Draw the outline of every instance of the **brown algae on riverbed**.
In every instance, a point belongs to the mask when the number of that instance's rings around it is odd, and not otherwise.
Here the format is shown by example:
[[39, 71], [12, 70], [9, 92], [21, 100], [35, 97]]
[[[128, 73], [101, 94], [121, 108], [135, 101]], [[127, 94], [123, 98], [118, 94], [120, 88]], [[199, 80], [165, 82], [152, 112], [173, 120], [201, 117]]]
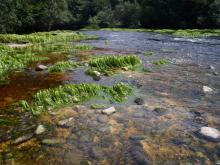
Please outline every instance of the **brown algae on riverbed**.
[[[25, 86], [31, 83], [30, 88], [24, 87], [28, 93], [27, 97], [22, 97], [25, 93], [17, 97], [23, 99], [28, 100], [41, 89], [54, 88], [62, 84], [71, 82], [71, 79], [79, 79], [77, 83], [87, 82], [110, 86], [120, 82], [124, 82], [136, 89], [132, 97], [126, 102], [119, 103], [109, 102], [104, 102], [95, 99], [85, 103], [84, 105], [68, 105], [68, 107], [55, 109], [55, 110], [49, 108], [47, 112], [40, 113], [38, 117], [34, 117], [29, 113], [17, 107], [10, 110], [5, 110], [2, 107], [1, 116], [4, 117], [11, 114], [11, 119], [16, 119], [18, 125], [14, 126], [2, 125], [0, 131], [1, 142], [0, 145], [0, 164], [22, 164], [26, 165], [33, 164], [52, 165], [83, 164], [173, 164], [213, 164], [219, 162], [219, 144], [200, 137], [195, 133], [199, 127], [206, 125], [219, 128], [220, 124], [218, 114], [219, 102], [218, 97], [219, 78], [214, 75], [210, 75], [210, 70], [196, 65], [179, 65], [167, 64], [165, 68], [154, 67], [153, 62], [162, 58], [154, 56], [152, 62], [151, 72], [146, 72], [127, 70], [119, 71], [119, 76], [115, 75], [107, 77], [102, 75], [101, 80], [96, 82], [90, 77], [85, 75], [85, 71], [89, 66], [82, 67], [83, 72], [78, 73], [78, 69], [70, 72], [54, 74], [50, 74], [46, 71], [40, 72], [30, 71], [23, 73], [14, 73], [19, 75], [10, 81], [12, 89], [10, 95], [17, 94], [16, 89], [26, 82]], [[108, 108], [114, 106], [117, 112], [105, 116], [102, 111], [104, 107], [100, 109], [89, 108], [96, 103], [103, 104]], [[202, 90], [203, 84], [210, 84], [215, 91], [213, 94], [205, 95]], [[148, 62], [149, 57], [137, 54], [142, 60], [145, 67], [149, 67]], [[33, 134], [39, 125], [43, 125], [45, 129], [42, 134]], [[135, 105], [134, 99], [137, 97], [144, 100], [143, 105]], [[100, 56], [100, 51], [95, 49], [86, 52], [92, 52], [96, 55]], [[20, 83], [17, 81], [21, 75], [28, 76]], [[19, 138], [24, 140], [18, 144], [13, 143]], [[104, 54], [102, 48], [101, 56], [109, 53], [108, 49]], [[40, 79], [42, 86], [37, 87], [37, 83]], [[32, 92], [29, 92], [31, 88], [37, 88]], [[115, 56], [119, 53], [115, 51]], [[33, 82], [32, 77], [36, 77]], [[6, 96], [2, 94], [3, 99]], [[52, 63], [44, 64], [51, 65]]]

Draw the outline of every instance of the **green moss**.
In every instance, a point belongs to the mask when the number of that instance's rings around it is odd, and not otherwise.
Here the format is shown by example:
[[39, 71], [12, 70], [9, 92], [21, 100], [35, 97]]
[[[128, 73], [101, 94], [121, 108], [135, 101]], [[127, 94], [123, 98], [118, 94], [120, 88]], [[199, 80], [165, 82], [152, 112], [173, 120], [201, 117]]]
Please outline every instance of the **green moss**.
[[158, 61], [153, 62], [153, 64], [158, 65], [156, 66], [161, 66], [166, 65], [171, 63], [171, 61], [167, 59], [161, 59]]
[[110, 87], [109, 86], [105, 86], [94, 84], [71, 84], [60, 86], [56, 88], [49, 89], [40, 91], [33, 97], [33, 102], [29, 104], [25, 101], [20, 101], [19, 105], [33, 114], [36, 115], [50, 108], [55, 108], [60, 107], [71, 104], [81, 103], [90, 99], [90, 98], [97, 97], [105, 98], [105, 99], [109, 98], [109, 99], [117, 102], [121, 102], [125, 100], [127, 96], [129, 96], [132, 92], [132, 88], [127, 85], [123, 83], [119, 83]]
[[64, 72], [68, 70], [76, 68], [78, 65], [79, 67], [79, 64], [75, 62], [71, 61], [60, 61], [62, 62], [58, 62], [56, 63], [52, 66], [48, 68], [49, 72]]
[[114, 73], [114, 71], [116, 71], [124, 67], [126, 67], [129, 69], [134, 69], [141, 65], [142, 63], [139, 57], [132, 55], [119, 55], [117, 56], [111, 55], [107, 56], [101, 57], [94, 59], [92, 59], [89, 63], [89, 64], [91, 68], [86, 71], [87, 74], [93, 76], [94, 76], [94, 71], [97, 71], [101, 73], [106, 75], [110, 75]]

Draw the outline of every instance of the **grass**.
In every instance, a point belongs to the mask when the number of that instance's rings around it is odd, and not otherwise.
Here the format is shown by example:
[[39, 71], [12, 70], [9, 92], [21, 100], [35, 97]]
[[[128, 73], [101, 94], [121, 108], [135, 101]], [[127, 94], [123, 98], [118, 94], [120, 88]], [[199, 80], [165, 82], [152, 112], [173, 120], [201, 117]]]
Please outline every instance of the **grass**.
[[71, 61], [60, 61], [62, 62], [58, 62], [56, 63], [52, 66], [48, 68], [49, 72], [53, 73], [54, 72], [65, 72], [71, 69], [73, 69], [77, 67], [78, 65], [79, 67], [79, 64], [75, 62]]
[[42, 32], [25, 35], [9, 34], [0, 34], [0, 43], [31, 43], [31, 45], [27, 47], [21, 48], [11, 47], [5, 44], [0, 44], [0, 84], [5, 84], [8, 80], [8, 75], [15, 71], [19, 71], [25, 68], [30, 62], [44, 60], [49, 57], [44, 57], [41, 55], [58, 54], [64, 54], [68, 55], [74, 53], [74, 46], [70, 42], [75, 41], [88, 39], [91, 37], [86, 36], [81, 33], [79, 33], [68, 31], [54, 31], [50, 32]]
[[163, 66], [171, 63], [172, 62], [168, 59], [160, 59], [160, 60], [153, 62], [153, 64], [159, 66]]
[[126, 55], [119, 56], [108, 55], [110, 56], [106, 56], [93, 59], [89, 62], [90, 69], [89, 69], [85, 72], [89, 75], [94, 76], [94, 71], [98, 71], [99, 72], [102, 74], [109, 75], [113, 73], [113, 72], [123, 68], [123, 67], [127, 67], [129, 69], [134, 69], [142, 64], [142, 62], [139, 57], [138, 57], [134, 55]]
[[[216, 36], [220, 36], [220, 29], [177, 29], [179, 30], [171, 29], [137, 29], [119, 28], [100, 28], [96, 30], [104, 30], [117, 31], [121, 31], [138, 32], [149, 32], [170, 34], [175, 36], [186, 37], [201, 37]], [[90, 30], [88, 29], [83, 29], [86, 30]]]
[[8, 119], [0, 119], [0, 125], [14, 125], [18, 122], [17, 121]]
[[113, 101], [117, 102], [121, 102], [125, 100], [126, 100], [127, 95], [128, 97], [132, 92], [132, 91], [131, 87], [126, 84], [122, 83], [121, 83], [111, 86], [105, 86], [94, 84], [69, 84], [57, 87], [57, 88], [48, 89], [40, 91], [33, 97], [33, 102], [29, 104], [27, 101], [20, 101], [19, 105], [25, 109], [25, 110], [30, 111], [33, 115], [37, 115], [44, 111], [48, 110], [48, 109], [52, 108], [52, 109], [61, 107], [67, 105], [72, 104], [76, 104], [81, 103], [90, 99], [90, 98], [99, 97], [106, 99], [108, 98]]

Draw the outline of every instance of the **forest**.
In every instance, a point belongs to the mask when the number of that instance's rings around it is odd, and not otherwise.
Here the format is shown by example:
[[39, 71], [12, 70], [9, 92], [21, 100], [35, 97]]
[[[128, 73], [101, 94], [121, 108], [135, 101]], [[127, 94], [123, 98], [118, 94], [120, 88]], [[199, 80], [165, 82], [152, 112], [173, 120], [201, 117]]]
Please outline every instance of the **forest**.
[[181, 29], [190, 28], [220, 28], [220, 0], [141, 0], [1, 0], [0, 7], [0, 33], [28, 33], [36, 31], [46, 31], [60, 29], [78, 29], [86, 27], [98, 28], [109, 27], [132, 28], [170, 28], [174, 29], [183, 28]]

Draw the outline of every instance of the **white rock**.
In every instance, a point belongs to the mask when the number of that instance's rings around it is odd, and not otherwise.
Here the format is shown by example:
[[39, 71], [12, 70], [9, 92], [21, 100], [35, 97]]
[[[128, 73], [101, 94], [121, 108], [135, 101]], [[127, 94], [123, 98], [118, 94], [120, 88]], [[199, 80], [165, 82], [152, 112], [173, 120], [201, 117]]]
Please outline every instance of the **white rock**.
[[209, 69], [214, 70], [215, 68], [215, 67], [211, 65], [210, 64]]
[[35, 69], [36, 71], [40, 71], [47, 70], [49, 68], [47, 66], [43, 65], [38, 65]]
[[103, 114], [110, 115], [115, 112], [116, 112], [116, 111], [115, 107], [110, 107], [110, 108], [103, 110], [102, 111]]
[[213, 89], [207, 86], [203, 86], [203, 92], [205, 93], [209, 93], [213, 92]]
[[220, 131], [214, 128], [210, 127], [201, 127], [199, 133], [203, 136], [209, 140], [214, 141], [220, 141]]
[[101, 73], [97, 71], [93, 71], [93, 73], [97, 76], [101, 76]]
[[46, 128], [42, 125], [38, 125], [37, 129], [35, 130], [35, 134], [38, 135], [39, 135], [45, 132], [46, 130]]

